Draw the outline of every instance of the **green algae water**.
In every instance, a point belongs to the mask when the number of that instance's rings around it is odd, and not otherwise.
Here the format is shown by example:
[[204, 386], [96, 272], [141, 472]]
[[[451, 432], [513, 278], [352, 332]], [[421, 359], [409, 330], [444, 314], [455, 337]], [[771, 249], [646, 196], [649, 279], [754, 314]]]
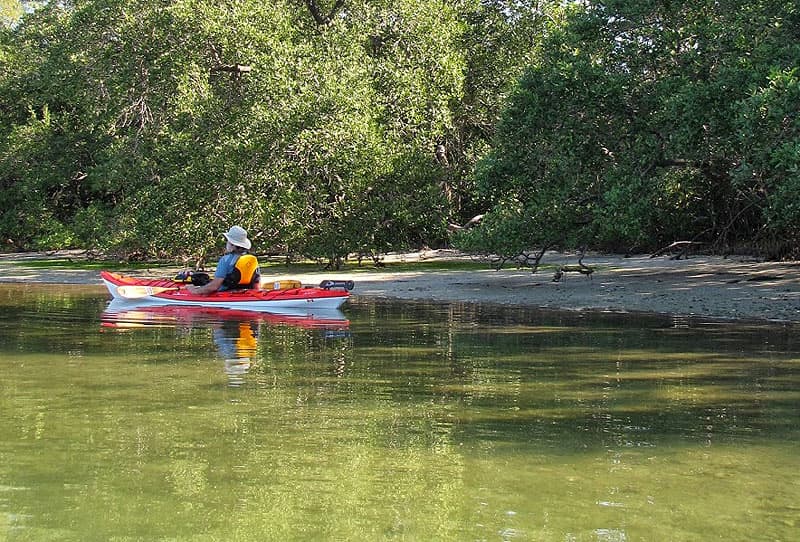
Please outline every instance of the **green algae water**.
[[800, 527], [800, 346], [795, 325], [706, 322], [684, 318], [548, 312], [459, 304], [379, 303], [356, 299], [340, 314], [287, 317], [241, 313], [109, 307], [107, 294], [96, 288], [0, 285], [0, 541], [123, 540], [459, 540], [625, 541], [796, 540]]

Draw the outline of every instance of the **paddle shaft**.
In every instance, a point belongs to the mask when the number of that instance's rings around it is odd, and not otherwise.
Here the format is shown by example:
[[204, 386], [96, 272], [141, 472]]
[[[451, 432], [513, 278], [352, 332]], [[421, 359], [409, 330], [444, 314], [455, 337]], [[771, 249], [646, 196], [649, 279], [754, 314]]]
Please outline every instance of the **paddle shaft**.
[[117, 292], [123, 297], [129, 299], [135, 299], [147, 297], [168, 291], [175, 291], [181, 289], [178, 287], [157, 287], [133, 285], [123, 285], [118, 287], [117, 288]]

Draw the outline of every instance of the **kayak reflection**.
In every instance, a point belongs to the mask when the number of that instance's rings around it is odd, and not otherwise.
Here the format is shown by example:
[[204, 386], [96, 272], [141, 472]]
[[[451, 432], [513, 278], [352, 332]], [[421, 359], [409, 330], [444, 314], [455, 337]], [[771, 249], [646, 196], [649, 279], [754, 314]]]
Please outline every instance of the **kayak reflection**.
[[289, 326], [320, 331], [327, 338], [349, 337], [349, 321], [339, 309], [316, 309], [312, 311], [298, 310], [292, 313], [284, 312], [277, 314], [263, 311], [237, 310], [198, 306], [190, 306], [138, 304], [134, 302], [116, 299], [111, 301], [101, 316], [102, 328], [122, 331], [153, 327], [173, 327], [177, 329], [210, 328], [214, 344], [222, 360], [231, 385], [237, 386], [243, 384], [243, 378], [256, 362], [259, 336], [262, 325], [275, 326]]
[[339, 309], [320, 309], [288, 311], [284, 309], [279, 313], [264, 311], [244, 310], [182, 305], [157, 305], [114, 299], [109, 304], [101, 316], [101, 326], [121, 329], [160, 325], [171, 326], [177, 325], [206, 324], [222, 320], [249, 320], [274, 325], [287, 325], [310, 329], [345, 330], [349, 328], [349, 321]]

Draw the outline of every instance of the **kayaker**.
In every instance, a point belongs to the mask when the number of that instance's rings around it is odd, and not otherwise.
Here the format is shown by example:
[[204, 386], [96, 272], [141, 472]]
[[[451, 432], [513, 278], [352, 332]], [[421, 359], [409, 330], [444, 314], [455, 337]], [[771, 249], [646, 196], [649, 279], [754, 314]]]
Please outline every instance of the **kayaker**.
[[235, 289], [245, 289], [258, 288], [260, 283], [260, 273], [256, 256], [247, 253], [252, 244], [248, 238], [246, 230], [239, 226], [232, 226], [223, 236], [226, 240], [225, 254], [219, 260], [212, 280], [203, 286], [189, 285], [185, 288], [190, 292], [196, 294], [209, 294], [214, 292]]

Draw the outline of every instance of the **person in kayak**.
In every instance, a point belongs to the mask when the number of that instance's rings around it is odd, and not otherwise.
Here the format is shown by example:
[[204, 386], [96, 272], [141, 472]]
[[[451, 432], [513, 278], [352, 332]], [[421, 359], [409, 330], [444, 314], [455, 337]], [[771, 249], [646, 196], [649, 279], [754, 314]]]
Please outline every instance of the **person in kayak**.
[[216, 268], [213, 279], [203, 286], [189, 285], [185, 288], [192, 294], [209, 294], [214, 292], [235, 289], [249, 289], [258, 288], [260, 284], [260, 272], [256, 256], [248, 253], [252, 242], [247, 238], [247, 233], [241, 226], [232, 226], [229, 231], [223, 234], [226, 240], [225, 254], [221, 257]]

